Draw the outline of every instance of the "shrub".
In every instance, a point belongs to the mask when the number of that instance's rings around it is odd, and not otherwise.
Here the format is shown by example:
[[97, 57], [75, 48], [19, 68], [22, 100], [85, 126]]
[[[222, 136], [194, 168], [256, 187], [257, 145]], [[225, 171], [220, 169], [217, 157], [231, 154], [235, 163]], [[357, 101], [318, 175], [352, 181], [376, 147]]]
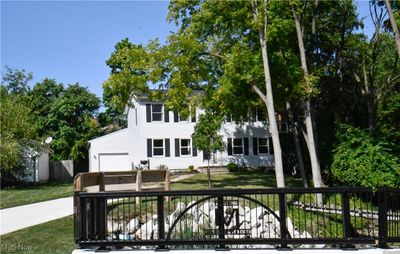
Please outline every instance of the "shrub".
[[190, 172], [194, 172], [194, 166], [192, 165], [191, 164], [188, 168], [189, 173]]
[[369, 187], [376, 191], [381, 186], [396, 187], [400, 187], [400, 163], [398, 155], [392, 154], [388, 144], [374, 138], [370, 136], [367, 132], [348, 125], [342, 125], [340, 130], [337, 136], [339, 143], [334, 151], [333, 162], [331, 168], [332, 175], [335, 181], [341, 184]]
[[228, 164], [227, 167], [228, 171], [231, 172], [238, 172], [239, 170], [238, 164], [237, 166], [236, 164], [232, 162]]

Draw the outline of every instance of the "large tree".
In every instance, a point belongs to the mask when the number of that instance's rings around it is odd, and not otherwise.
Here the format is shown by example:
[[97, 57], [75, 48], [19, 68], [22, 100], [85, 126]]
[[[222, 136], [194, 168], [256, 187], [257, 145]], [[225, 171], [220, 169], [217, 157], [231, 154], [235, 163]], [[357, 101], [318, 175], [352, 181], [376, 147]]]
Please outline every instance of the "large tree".
[[29, 89], [28, 82], [32, 76], [22, 71], [6, 68], [1, 84], [0, 91], [0, 170], [2, 186], [13, 184], [18, 180], [18, 175], [23, 175], [23, 159], [29, 149], [39, 149], [35, 131], [33, 127], [33, 119], [30, 113], [30, 109], [26, 104], [26, 93]]
[[[157, 41], [150, 42], [147, 46], [135, 45], [131, 44], [125, 40], [117, 44], [116, 50], [111, 56], [107, 63], [111, 68], [111, 75], [104, 85], [105, 91], [113, 95], [109, 101], [120, 107], [130, 100], [131, 96], [148, 90], [149, 83], [155, 84], [160, 88], [169, 90], [162, 96], [167, 108], [179, 111], [184, 111], [191, 105], [201, 101], [201, 106], [218, 116], [231, 116], [238, 121], [247, 121], [250, 110], [263, 105], [268, 113], [269, 130], [273, 140], [277, 185], [284, 188], [284, 181], [281, 149], [277, 125], [270, 67], [267, 47], [269, 23], [269, 4], [265, 2], [240, 2], [208, 1], [210, 2], [190, 1], [186, 2], [172, 1], [169, 8], [169, 19], [179, 25], [179, 31], [169, 36], [166, 46], [160, 46]], [[205, 89], [205, 96], [201, 99], [191, 96], [193, 89]]]
[[58, 84], [55, 80], [46, 79], [35, 85], [29, 94], [29, 102], [32, 114], [35, 119], [35, 127], [39, 135], [43, 137], [52, 137], [54, 141], [50, 144], [53, 151], [52, 157], [57, 160], [70, 159], [78, 160], [86, 157], [87, 151], [87, 140], [99, 134], [99, 127], [94, 118], [100, 105], [100, 100], [86, 88], [78, 84], [69, 85], [66, 89], [62, 84]]

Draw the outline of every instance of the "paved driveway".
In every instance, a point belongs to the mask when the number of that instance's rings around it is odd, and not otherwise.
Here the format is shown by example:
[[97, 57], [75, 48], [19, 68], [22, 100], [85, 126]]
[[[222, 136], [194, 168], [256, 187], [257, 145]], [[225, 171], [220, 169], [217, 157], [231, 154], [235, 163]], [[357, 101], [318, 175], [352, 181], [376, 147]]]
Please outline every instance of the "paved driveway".
[[21, 229], [64, 217], [73, 214], [73, 197], [68, 197], [47, 201], [41, 202], [20, 206], [4, 209], [0, 209], [0, 235], [12, 232]]

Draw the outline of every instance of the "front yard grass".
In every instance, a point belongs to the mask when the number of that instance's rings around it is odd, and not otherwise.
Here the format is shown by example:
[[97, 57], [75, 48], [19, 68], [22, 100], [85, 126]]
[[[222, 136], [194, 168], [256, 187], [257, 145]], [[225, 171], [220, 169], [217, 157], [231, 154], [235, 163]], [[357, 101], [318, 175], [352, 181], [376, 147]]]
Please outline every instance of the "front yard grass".
[[23, 205], [44, 201], [71, 196], [72, 196], [74, 191], [73, 183], [70, 181], [66, 182], [53, 182], [40, 184], [36, 185], [17, 187], [13, 187], [0, 190], [0, 209], [8, 208]]
[[[274, 171], [262, 172], [264, 171], [248, 170], [250, 171], [245, 171], [225, 173], [217, 173], [211, 175], [211, 182], [213, 188], [235, 188], [233, 189], [242, 188], [242, 189], [249, 188], [272, 188], [276, 187], [276, 179]], [[173, 190], [183, 190], [204, 189], [208, 189], [208, 185], [207, 174], [198, 174], [190, 178], [174, 183], [172, 183], [171, 188]], [[289, 175], [285, 175], [285, 181], [286, 187], [302, 187], [302, 182], [301, 178], [296, 177]]]
[[73, 225], [73, 216], [69, 216], [63, 218], [45, 223], [20, 230], [0, 236], [0, 253], [36, 253], [40, 254], [49, 253], [53, 254], [70, 253], [77, 247], [74, 242]]

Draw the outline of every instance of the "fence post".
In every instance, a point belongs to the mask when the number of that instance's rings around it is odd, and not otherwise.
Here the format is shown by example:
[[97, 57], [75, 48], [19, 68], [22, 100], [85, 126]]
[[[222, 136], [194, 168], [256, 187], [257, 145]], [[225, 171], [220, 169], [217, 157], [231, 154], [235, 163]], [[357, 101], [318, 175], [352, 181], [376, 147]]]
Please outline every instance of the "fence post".
[[[287, 235], [287, 227], [286, 218], [287, 214], [286, 207], [286, 197], [284, 192], [282, 191], [281, 191], [278, 196], [279, 198], [279, 208], [280, 226], [280, 232], [281, 238], [282, 240], [286, 240], [288, 236]], [[286, 243], [282, 243], [280, 247], [281, 248], [288, 248], [287, 244]]]
[[[345, 190], [342, 194], [343, 217], [343, 238], [347, 241], [349, 241], [352, 236], [351, 222], [350, 213], [350, 195], [348, 190]], [[353, 246], [350, 244], [346, 244], [345, 246], [346, 248], [350, 248]]]
[[218, 248], [219, 249], [226, 249], [226, 248], [225, 244], [222, 243], [225, 238], [225, 230], [224, 219], [225, 221], [224, 214], [224, 207], [223, 196], [218, 194], [217, 199], [216, 220], [216, 224], [218, 227], [218, 237], [220, 241], [221, 239], [221, 243]]
[[[158, 237], [160, 241], [165, 240], [165, 227], [164, 208], [164, 199], [163, 195], [159, 194], [158, 196], [157, 194], [157, 211], [158, 229]], [[167, 249], [164, 244], [157, 246], [158, 251], [159, 250], [163, 250]]]
[[387, 189], [385, 188], [380, 188], [378, 192], [378, 200], [379, 204], [378, 211], [378, 217], [379, 215], [378, 222], [379, 229], [378, 238], [378, 246], [381, 248], [386, 248], [387, 246], [386, 240], [387, 236], [387, 225], [387, 220], [388, 200]]
[[106, 198], [104, 197], [99, 197], [97, 198], [96, 217], [96, 221], [94, 222], [98, 223], [97, 229], [98, 231], [98, 240], [106, 240], [107, 238], [107, 217], [106, 212], [107, 214], [106, 202]]
[[77, 197], [80, 207], [80, 212], [78, 215], [78, 217], [80, 221], [79, 240], [82, 241], [87, 240], [87, 214], [86, 199], [78, 196], [78, 199]]
[[80, 239], [81, 235], [81, 225], [79, 224], [81, 220], [79, 216], [81, 215], [80, 200], [76, 192], [74, 194], [73, 204], [74, 206], [74, 235], [75, 243], [78, 243]]

